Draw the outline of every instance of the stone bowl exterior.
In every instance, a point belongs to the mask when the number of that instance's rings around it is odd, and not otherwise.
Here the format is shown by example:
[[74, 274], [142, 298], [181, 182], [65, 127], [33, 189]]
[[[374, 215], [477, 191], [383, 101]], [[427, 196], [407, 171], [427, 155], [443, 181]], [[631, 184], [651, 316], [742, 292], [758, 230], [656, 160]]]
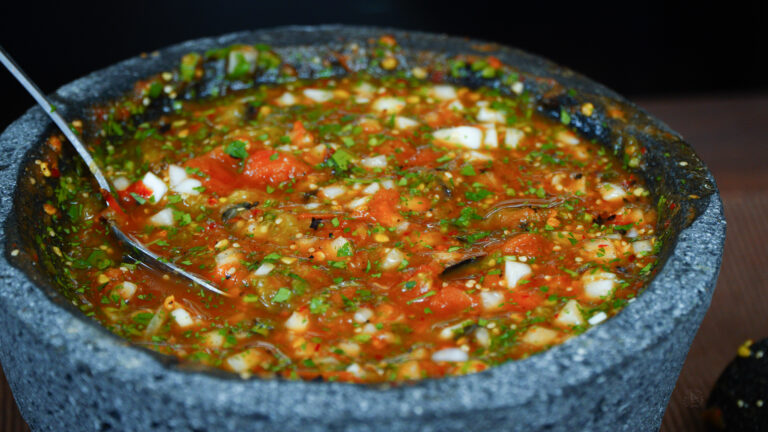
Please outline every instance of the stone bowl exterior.
[[[81, 314], [50, 287], [50, 277], [28, 257], [21, 231], [35, 228], [28, 211], [30, 191], [20, 189], [21, 167], [53, 128], [44, 112], [35, 106], [1, 134], [0, 187], [8, 193], [0, 197], [0, 319], [0, 360], [23, 416], [34, 431], [324, 431], [470, 431], [499, 430], [524, 431], [650, 431], [659, 429], [664, 411], [693, 338], [708, 307], [719, 271], [725, 236], [723, 207], [710, 173], [678, 134], [613, 92], [569, 70], [517, 50], [490, 44], [494, 56], [530, 75], [547, 77], [633, 111], [627, 126], [654, 155], [669, 149], [699, 168], [693, 177], [676, 163], [649, 163], [644, 173], [652, 188], [680, 192], [681, 184], [705, 189], [694, 203], [681, 193], [680, 204], [695, 213], [695, 217], [671, 220], [674, 241], [667, 242], [663, 265], [646, 290], [617, 316], [575, 338], [531, 358], [505, 364], [477, 374], [386, 387], [341, 383], [251, 379], [247, 380], [220, 371], [194, 370], [167, 357], [136, 347], [111, 334]], [[480, 42], [441, 35], [385, 29], [339, 26], [287, 27], [191, 41], [162, 50], [157, 54], [127, 60], [66, 85], [50, 96], [65, 117], [96, 101], [118, 97], [138, 79], [171, 68], [182, 54], [230, 44], [264, 42], [279, 48], [301, 47], [310, 50], [394, 34], [406, 51], [429, 51], [445, 54], [476, 51]], [[600, 127], [581, 118], [573, 127], [600, 138]], [[542, 113], [560, 112], [543, 103]]]

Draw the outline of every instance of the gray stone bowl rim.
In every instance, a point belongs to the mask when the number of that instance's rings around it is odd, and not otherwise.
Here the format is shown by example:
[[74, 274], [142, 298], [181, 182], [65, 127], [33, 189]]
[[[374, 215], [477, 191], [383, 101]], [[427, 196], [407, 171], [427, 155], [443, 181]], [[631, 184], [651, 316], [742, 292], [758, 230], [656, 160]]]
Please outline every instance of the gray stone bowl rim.
[[[707, 197], [706, 209], [692, 225], [681, 232], [671, 256], [643, 294], [612, 319], [545, 352], [524, 360], [507, 363], [477, 374], [418, 382], [386, 388], [359, 384], [256, 379], [242, 380], [234, 375], [216, 371], [193, 371], [165, 361], [155, 354], [134, 347], [108, 332], [93, 321], [53, 301], [23, 273], [8, 262], [5, 241], [1, 241], [0, 275], [5, 284], [0, 293], [0, 302], [33, 332], [50, 335], [48, 346], [95, 371], [110, 373], [118, 382], [135, 383], [144, 380], [160, 380], [183, 385], [184, 396], [191, 406], [204, 406], [215, 409], [223, 415], [266, 415], [277, 418], [289, 418], [297, 415], [310, 419], [342, 417], [385, 420], [393, 415], [429, 417], [471, 411], [477, 413], [547, 401], [554, 403], [572, 388], [600, 383], [602, 374], [622, 368], [627, 357], [641, 356], [695, 309], [709, 301], [719, 267], [725, 235], [725, 225], [719, 193]], [[0, 169], [0, 185], [15, 186], [19, 165], [26, 151], [50, 131], [50, 123], [40, 108], [34, 106], [6, 129], [0, 138], [6, 166]], [[90, 96], [88, 88], [100, 89], [99, 78], [119, 76], [134, 81], [142, 77], [131, 75], [145, 59], [136, 57], [95, 72], [61, 87], [53, 96], [65, 113], [68, 105]], [[181, 53], [206, 44], [224, 45], [261, 31], [235, 33], [213, 38], [203, 38], [164, 48], [160, 53]], [[342, 33], [359, 31], [389, 33], [397, 30], [367, 27], [333, 26], [283, 27], [264, 31], [303, 31], [332, 30]], [[7, 220], [14, 199], [7, 193], [0, 202], [0, 220]], [[654, 119], [657, 127], [678, 136], [660, 121]], [[534, 56], [529, 57], [546, 65], [553, 64]], [[407, 31], [411, 35], [420, 36], [421, 32]], [[465, 43], [467, 39], [447, 37]], [[627, 101], [606, 89], [620, 101]], [[692, 262], [697, 271], [686, 267]], [[702, 235], [712, 241], [701, 242]], [[302, 405], [300, 410], [293, 409], [297, 403]], [[19, 148], [18, 143], [31, 143]]]

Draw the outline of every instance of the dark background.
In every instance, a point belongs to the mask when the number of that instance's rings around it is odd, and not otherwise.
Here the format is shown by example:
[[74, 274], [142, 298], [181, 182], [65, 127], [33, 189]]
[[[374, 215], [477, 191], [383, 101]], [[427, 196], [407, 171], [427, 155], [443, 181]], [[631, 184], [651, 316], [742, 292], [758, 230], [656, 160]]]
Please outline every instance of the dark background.
[[[10, 0], [0, 7], [3, 23], [0, 27], [0, 43], [47, 93], [74, 79], [123, 59], [189, 39], [241, 30], [296, 24], [342, 23], [387, 26], [452, 34], [490, 40], [518, 47], [575, 69], [629, 97], [713, 93], [755, 93], [767, 91], [766, 72], [759, 64], [768, 51], [768, 39], [764, 23], [768, 9], [765, 2], [717, 2], [715, 6], [704, 6], [702, 2], [691, 2], [695, 7], [668, 4], [660, 1], [632, 2], [631, 6], [617, 6], [625, 1], [602, 7], [591, 2], [552, 3], [495, 2], [470, 0], [459, 3], [398, 0], [324, 1], [188, 1], [59, 2], [48, 4], [43, 2]], [[32, 101], [7, 73], [0, 71], [0, 130], [32, 105]]]

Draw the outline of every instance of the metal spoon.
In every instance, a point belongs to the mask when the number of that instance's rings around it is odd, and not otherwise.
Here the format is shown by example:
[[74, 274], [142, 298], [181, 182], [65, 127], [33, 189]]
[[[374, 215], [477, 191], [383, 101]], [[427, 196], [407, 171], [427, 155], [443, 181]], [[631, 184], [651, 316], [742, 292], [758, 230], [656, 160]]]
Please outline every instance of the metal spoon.
[[[34, 98], [69, 141], [86, 164], [101, 189], [101, 193], [108, 205], [117, 211], [122, 212], [116, 199], [107, 199], [112, 189], [107, 180], [79, 138], [70, 128], [67, 122], [56, 112], [54, 107], [47, 99], [40, 90], [12, 59], [0, 45], [0, 61]], [[175, 274], [205, 289], [221, 295], [228, 296], [228, 294], [222, 291], [206, 280], [167, 261], [150, 250], [134, 237], [122, 231], [113, 220], [107, 220], [110, 229], [118, 240], [136, 254], [135, 259], [148, 266], [166, 272]]]

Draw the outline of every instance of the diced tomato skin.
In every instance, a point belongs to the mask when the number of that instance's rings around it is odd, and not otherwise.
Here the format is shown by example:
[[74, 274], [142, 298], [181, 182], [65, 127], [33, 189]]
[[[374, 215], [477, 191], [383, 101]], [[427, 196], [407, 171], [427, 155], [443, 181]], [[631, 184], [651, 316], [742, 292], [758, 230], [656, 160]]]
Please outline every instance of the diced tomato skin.
[[245, 160], [241, 173], [240, 160], [229, 156], [219, 148], [207, 154], [187, 161], [186, 166], [199, 169], [206, 176], [199, 178], [208, 191], [223, 195], [227, 195], [239, 187], [264, 187], [304, 176], [311, 172], [311, 167], [298, 158], [290, 154], [273, 150], [259, 150], [253, 153]]
[[505, 241], [501, 247], [501, 251], [506, 254], [514, 255], [531, 256], [529, 257], [541, 256], [549, 252], [552, 248], [551, 242], [542, 236], [537, 234], [523, 233], [515, 236]]
[[301, 160], [289, 154], [272, 150], [260, 150], [250, 155], [246, 162], [245, 169], [243, 174], [247, 183], [253, 186], [263, 186], [280, 183], [289, 180], [307, 175], [311, 171], [311, 167]]
[[387, 140], [377, 147], [377, 153], [385, 155], [393, 155], [396, 161], [400, 164], [402, 164], [415, 153], [412, 147], [400, 140]]
[[375, 220], [385, 226], [390, 227], [394, 226], [403, 220], [396, 207], [399, 200], [399, 193], [393, 190], [381, 190], [375, 194], [369, 205], [369, 215]]
[[138, 180], [129, 187], [130, 192], [135, 193], [140, 196], [144, 198], [149, 198], [153, 192], [140, 180]]
[[312, 135], [306, 129], [301, 121], [297, 121], [293, 123], [293, 128], [289, 135], [292, 144], [297, 146], [304, 147], [310, 146], [314, 143], [314, 139]]
[[523, 312], [531, 310], [538, 306], [541, 302], [542, 298], [540, 293], [531, 291], [527, 289], [520, 289], [516, 290], [513, 290], [507, 303], [510, 309]]
[[125, 203], [131, 203], [135, 201], [135, 200], [132, 194], [136, 194], [140, 197], [147, 199], [152, 196], [152, 191], [140, 180], [139, 180], [128, 186], [126, 189], [116, 192], [121, 201]]
[[434, 166], [436, 162], [443, 154], [434, 150], [430, 148], [420, 148], [406, 160], [404, 161], [404, 165], [410, 167], [417, 166], [430, 167]]
[[462, 290], [453, 286], [439, 288], [434, 296], [430, 297], [429, 302], [429, 306], [434, 314], [449, 316], [453, 315], [471, 307], [472, 305], [472, 299]]
[[217, 148], [208, 153], [189, 160], [183, 165], [187, 168], [193, 168], [198, 169], [205, 175], [199, 176], [192, 174], [192, 177], [201, 181], [206, 190], [221, 195], [227, 195], [232, 190], [238, 186], [238, 172], [240, 160], [232, 157], [225, 153], [222, 148]]

